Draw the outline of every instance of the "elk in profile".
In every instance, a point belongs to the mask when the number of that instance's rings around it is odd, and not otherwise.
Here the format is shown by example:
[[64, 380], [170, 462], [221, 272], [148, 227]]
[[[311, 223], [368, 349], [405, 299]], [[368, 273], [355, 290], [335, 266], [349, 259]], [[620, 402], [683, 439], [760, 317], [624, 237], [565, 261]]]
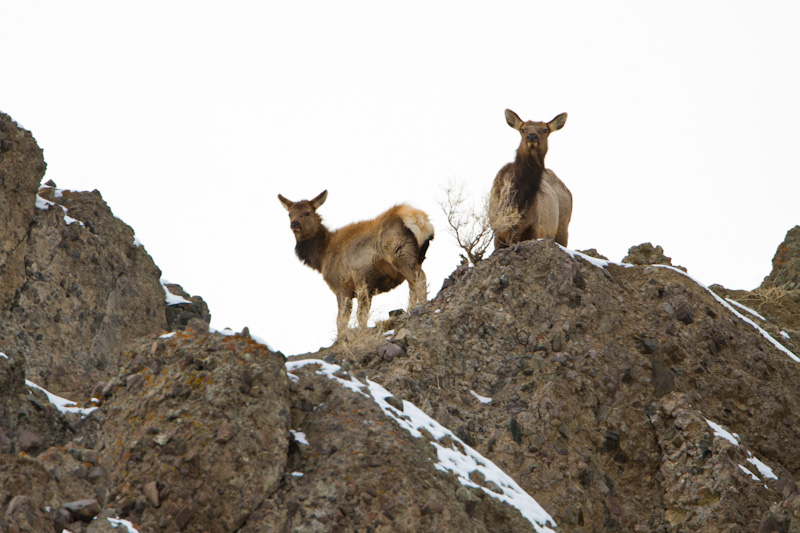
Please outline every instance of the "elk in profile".
[[326, 283], [336, 296], [338, 305], [337, 331], [340, 336], [346, 330], [352, 311], [352, 298], [358, 298], [357, 318], [359, 327], [366, 327], [372, 295], [387, 292], [408, 280], [410, 294], [409, 309], [427, 300], [427, 279], [420, 266], [435, 232], [426, 213], [404, 204], [396, 205], [372, 220], [357, 222], [331, 232], [325, 225], [316, 210], [327, 200], [327, 189], [313, 199], [293, 202], [279, 194], [278, 199], [289, 213], [290, 227], [296, 239], [295, 253], [301, 261], [321, 273]]
[[563, 128], [568, 114], [562, 113], [549, 122], [522, 121], [516, 113], [507, 109], [504, 114], [509, 125], [521, 133], [521, 141], [514, 161], [503, 166], [496, 176], [490, 193], [489, 208], [489, 221], [495, 236], [495, 249], [503, 248], [521, 241], [553, 236], [560, 245], [567, 246], [568, 230], [572, 209], [572, 194], [553, 171], [545, 168], [544, 160], [548, 150], [548, 134]]

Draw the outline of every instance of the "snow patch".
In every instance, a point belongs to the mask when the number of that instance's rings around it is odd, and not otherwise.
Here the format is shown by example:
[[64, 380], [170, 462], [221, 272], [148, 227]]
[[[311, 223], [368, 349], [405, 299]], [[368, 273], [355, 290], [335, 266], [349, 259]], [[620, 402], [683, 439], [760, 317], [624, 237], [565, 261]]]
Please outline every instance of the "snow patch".
[[[731, 433], [718, 424], [709, 420], [706, 418], [705, 420], [714, 431], [714, 436], [721, 437], [739, 447], [739, 434]], [[775, 480], [779, 479], [774, 473], [772, 469], [761, 461], [753, 456], [752, 452], [746, 450], [749, 456], [747, 460], [757, 468], [762, 477]], [[742, 469], [752, 476], [755, 480], [760, 481], [761, 480], [744, 467], [739, 465]]]
[[774, 473], [772, 469], [761, 461], [750, 454], [751, 456], [746, 460], [755, 466], [763, 477], [777, 480], [778, 478]]
[[293, 472], [289, 475], [296, 477], [303, 477], [304, 475], [304, 473], [296, 471], [294, 472]]
[[37, 195], [36, 197], [35, 206], [37, 209], [46, 210], [50, 209], [50, 207], [55, 206], [61, 208], [63, 212], [63, 217], [66, 224], [69, 225], [77, 222], [80, 226], [85, 227], [84, 223], [67, 215], [67, 209], [65, 207], [45, 199]]
[[782, 337], [788, 340], [790, 340], [791, 336], [790, 338], [789, 334], [784, 331], [780, 330], [782, 331], [779, 332]]
[[167, 339], [175, 336], [176, 334], [176, 332], [172, 332], [164, 334], [160, 336], [158, 337], [162, 339]]
[[160, 281], [160, 282], [165, 293], [165, 301], [168, 306], [186, 303], [190, 304], [193, 303], [186, 299], [181, 296], [173, 294], [168, 288], [167, 286], [170, 282], [163, 278]]
[[741, 470], [752, 477], [753, 480], [758, 481], [762, 481], [755, 474], [748, 469], [742, 465], [738, 465]]
[[714, 431], [714, 436], [722, 438], [732, 443], [733, 445], [738, 446], [739, 444], [739, 438], [737, 434], [733, 434], [729, 432], [720, 425], [706, 418], [705, 419], [708, 424]]
[[470, 392], [479, 402], [483, 404], [487, 404], [492, 402], [492, 398], [490, 398], [478, 395], [475, 391], [471, 390], [470, 391]]
[[309, 445], [309, 443], [307, 439], [305, 434], [301, 431], [294, 430], [290, 430], [290, 432], [293, 436], [294, 440], [300, 444]]
[[0, 352], [0, 357], [2, 357], [6, 359], [10, 359], [9, 358], [5, 353]]
[[27, 386], [40, 390], [45, 393], [51, 403], [62, 413], [72, 413], [86, 416], [97, 409], [97, 407], [87, 408], [70, 407], [77, 404], [77, 403], [58, 396], [53, 394], [32, 382], [26, 379], [25, 382]]
[[130, 521], [122, 519], [116, 518], [106, 518], [111, 523], [113, 528], [118, 528], [121, 526], [125, 528], [128, 533], [139, 533], [139, 532]]
[[764, 317], [755, 311], [730, 298], [725, 298], [726, 301], [735, 306], [747, 312], [763, 321], [767, 321]]
[[[372, 398], [390, 418], [416, 438], [423, 438], [422, 429], [426, 430], [434, 439], [431, 443], [436, 450], [439, 461], [435, 466], [440, 471], [452, 473], [462, 485], [480, 489], [488, 495], [515, 507], [533, 526], [537, 532], [554, 532], [547, 524], [555, 525], [553, 518], [509, 476], [492, 462], [467, 445], [450, 431], [408, 401], [402, 401], [402, 413], [385, 400], [393, 395], [380, 385], [367, 379], [365, 384], [350, 376], [346, 379], [335, 375], [341, 367], [315, 359], [297, 361], [287, 361], [286, 366], [289, 372], [306, 365], [312, 364], [321, 366], [315, 373], [326, 376], [338, 382], [343, 386], [361, 395]], [[477, 484], [470, 479], [470, 474], [475, 471], [480, 472], [486, 481], [494, 484], [499, 492], [494, 491]], [[446, 437], [454, 444], [444, 445], [440, 442]]]

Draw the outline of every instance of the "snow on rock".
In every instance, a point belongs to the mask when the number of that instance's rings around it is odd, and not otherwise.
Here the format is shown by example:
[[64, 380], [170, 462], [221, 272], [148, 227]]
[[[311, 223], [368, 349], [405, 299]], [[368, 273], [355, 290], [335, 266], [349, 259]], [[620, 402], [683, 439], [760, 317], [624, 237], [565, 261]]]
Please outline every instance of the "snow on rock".
[[754, 310], [750, 308], [745, 306], [738, 302], [730, 298], [725, 298], [726, 301], [740, 309], [741, 309], [747, 312], [763, 321], [767, 321], [764, 317]]
[[165, 301], [167, 305], [174, 305], [186, 303], [187, 305], [192, 303], [188, 300], [187, 300], [181, 296], [173, 294], [168, 288], [167, 286], [170, 282], [162, 278], [160, 282], [165, 292]]
[[[766, 339], [781, 351], [797, 362], [800, 362], [800, 358], [780, 343], [762, 328], [750, 319], [746, 317], [736, 310], [730, 302], [764, 320], [758, 313], [730, 300], [723, 299], [706, 286], [685, 272], [671, 265], [653, 264], [652, 267], [665, 268], [675, 271], [688, 278], [707, 291], [720, 303], [740, 319], [754, 328]], [[595, 258], [579, 252], [557, 245], [564, 251], [572, 257], [579, 257], [598, 267], [603, 268], [611, 264], [628, 268], [636, 266], [628, 263], [619, 263]]]
[[36, 208], [43, 210], [47, 210], [53, 206], [60, 207], [63, 211], [63, 217], [66, 224], [69, 225], [75, 223], [81, 226], [84, 226], [84, 223], [78, 220], [68, 216], [66, 207], [56, 204], [37, 195], [36, 197], [35, 204]]
[[771, 468], [758, 459], [752, 456], [752, 453], [750, 453], [751, 457], [746, 460], [755, 466], [763, 477], [776, 480], [778, 479]]
[[758, 481], [762, 481], [755, 474], [748, 469], [742, 465], [738, 465], [741, 470], [750, 476], [753, 480]]
[[768, 333], [754, 322], [740, 313], [730, 304], [711, 290], [705, 285], [701, 283], [691, 276], [677, 268], [666, 265], [653, 265], [651, 266], [671, 269], [687, 277], [706, 290], [720, 303], [740, 319], [754, 328], [766, 339], [774, 345], [778, 349], [786, 354], [796, 362], [800, 362], [800, 358], [789, 350], [775, 339]]
[[480, 403], [487, 404], [492, 402], [492, 398], [485, 397], [477, 394], [474, 390], [470, 390], [470, 392]]
[[[706, 421], [711, 428], [714, 429], [714, 436], [722, 438], [730, 442], [734, 445], [739, 446], [739, 437], [736, 433], [731, 433], [720, 425], [706, 418]], [[753, 456], [752, 452], [746, 450], [749, 456], [747, 460], [757, 468], [762, 477], [777, 480], [778, 478], [774, 473], [772, 469], [760, 460]], [[756, 480], [760, 481], [760, 479], [751, 472], [741, 465], [739, 466]]]
[[306, 436], [303, 431], [294, 430], [290, 430], [291, 435], [292, 434], [295, 441], [300, 444], [309, 445], [309, 443]]
[[[324, 375], [356, 393], [372, 398], [390, 418], [416, 438], [423, 438], [423, 429], [434, 438], [431, 443], [436, 450], [439, 461], [435, 466], [440, 471], [453, 473], [462, 485], [480, 489], [488, 495], [514, 507], [531, 523], [537, 532], [553, 532], [549, 525], [555, 526], [555, 521], [546, 511], [509, 476], [492, 462], [467, 445], [450, 431], [408, 401], [402, 401], [403, 408], [401, 413], [386, 401], [392, 394], [380, 385], [367, 379], [365, 384], [350, 376], [346, 379], [335, 375], [341, 367], [316, 359], [296, 361], [287, 361], [286, 366], [288, 372], [310, 364], [321, 366], [315, 374]], [[474, 472], [479, 472], [487, 482], [492, 482], [498, 491], [490, 490], [472, 481], [469, 475]], [[448, 442], [453, 444], [442, 444]]]
[[[209, 332], [213, 333], [217, 333], [221, 334], [225, 336], [232, 336], [238, 333], [231, 328], [230, 327], [226, 327], [221, 330], [218, 330], [212, 327], [209, 327]], [[249, 333], [250, 338], [254, 341], [264, 346], [272, 352], [278, 352], [262, 338], [259, 336]]]
[[27, 386], [40, 390], [45, 393], [51, 403], [62, 413], [70, 413], [79, 414], [85, 416], [97, 409], [96, 407], [86, 408], [70, 407], [76, 405], [76, 402], [63, 398], [51, 393], [43, 388], [26, 379], [25, 382]]
[[116, 518], [109, 518], [107, 519], [115, 529], [118, 528], [123, 527], [127, 533], [139, 533], [139, 532], [130, 521], [122, 519]]
[[706, 418], [705, 419], [708, 424], [714, 431], [714, 436], [722, 438], [730, 442], [734, 445], [739, 446], [739, 439], [738, 435], [730, 433], [726, 430], [720, 425]]

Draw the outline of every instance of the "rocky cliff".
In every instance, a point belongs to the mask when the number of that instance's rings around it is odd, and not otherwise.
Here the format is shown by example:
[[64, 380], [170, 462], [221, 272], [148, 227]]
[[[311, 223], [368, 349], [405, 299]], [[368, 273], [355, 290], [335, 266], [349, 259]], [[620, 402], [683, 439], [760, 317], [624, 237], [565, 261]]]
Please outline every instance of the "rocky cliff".
[[[800, 531], [800, 439], [797, 411], [800, 396], [800, 289], [797, 284], [800, 228], [790, 230], [762, 287], [748, 292], [701, 286], [649, 243], [631, 249], [625, 265], [567, 250], [547, 238], [498, 251], [475, 267], [457, 267], [433, 301], [364, 331], [356, 331], [321, 353], [286, 358], [244, 332], [226, 335], [208, 330], [209, 312], [202, 299], [161, 283], [159, 271], [130, 228], [114, 216], [98, 192], [71, 192], [44, 183], [45, 161], [31, 134], [0, 114], [0, 530], [5, 531], [303, 531]], [[67, 407], [53, 392], [80, 403]]]

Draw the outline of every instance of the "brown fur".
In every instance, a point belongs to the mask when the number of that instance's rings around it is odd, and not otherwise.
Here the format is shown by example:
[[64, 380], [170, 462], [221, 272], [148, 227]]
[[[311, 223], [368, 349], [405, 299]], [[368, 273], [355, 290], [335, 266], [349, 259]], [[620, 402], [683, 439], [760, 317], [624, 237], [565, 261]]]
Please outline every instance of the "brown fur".
[[547, 151], [549, 134], [562, 128], [566, 121], [566, 113], [559, 115], [548, 123], [528, 121], [524, 123], [512, 110], [506, 110], [506, 119], [509, 125], [520, 132], [521, 138], [515, 161], [502, 167], [495, 179], [490, 193], [489, 208], [490, 224], [495, 235], [495, 248], [499, 249], [521, 241], [553, 236], [559, 244], [566, 246], [568, 241], [568, 230], [572, 209], [572, 195], [563, 182], [550, 170], [545, 168], [544, 161]]
[[324, 279], [337, 298], [338, 307], [337, 330], [340, 335], [347, 327], [352, 310], [352, 298], [358, 298], [358, 327], [366, 327], [372, 295], [389, 291], [405, 281], [409, 283], [410, 297], [409, 306], [413, 307], [427, 300], [427, 279], [421, 268], [429, 243], [433, 239], [434, 231], [426, 213], [404, 204], [396, 205], [374, 219], [351, 224], [334, 231], [329, 231], [316, 211], [324, 202], [328, 191], [324, 191], [314, 199], [293, 202], [278, 194], [279, 200], [289, 213], [290, 225], [297, 242], [295, 251], [299, 259], [322, 274]]

